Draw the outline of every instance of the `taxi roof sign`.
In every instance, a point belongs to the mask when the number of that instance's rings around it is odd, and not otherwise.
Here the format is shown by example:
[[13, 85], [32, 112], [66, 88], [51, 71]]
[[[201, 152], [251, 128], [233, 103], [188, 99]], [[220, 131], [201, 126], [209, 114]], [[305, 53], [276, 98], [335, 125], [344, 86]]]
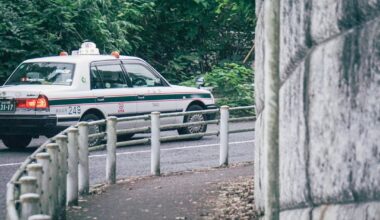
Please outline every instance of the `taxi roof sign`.
[[84, 42], [83, 44], [82, 42], [81, 49], [80, 47], [79, 51], [73, 51], [72, 54], [75, 55], [99, 55], [100, 53], [98, 48], [97, 48], [95, 43], [91, 42]]

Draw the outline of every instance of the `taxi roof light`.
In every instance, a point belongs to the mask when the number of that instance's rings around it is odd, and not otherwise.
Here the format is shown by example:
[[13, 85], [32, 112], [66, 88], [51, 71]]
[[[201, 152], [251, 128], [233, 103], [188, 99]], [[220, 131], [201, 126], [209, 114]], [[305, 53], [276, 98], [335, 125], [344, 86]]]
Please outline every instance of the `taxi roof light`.
[[79, 55], [99, 55], [100, 53], [98, 48], [97, 48], [95, 43], [91, 42], [85, 42], [83, 43], [82, 43], [81, 47], [77, 53]]
[[59, 56], [68, 56], [68, 53], [65, 51], [61, 51], [63, 52], [60, 52]]
[[120, 57], [120, 53], [118, 51], [114, 51], [110, 54], [116, 58], [119, 58]]
[[[91, 42], [84, 42], [83, 44], [82, 42], [80, 49], [78, 50], [73, 50], [71, 53], [71, 55], [100, 55], [99, 49], [97, 48], [95, 43]], [[120, 54], [118, 51], [114, 51], [110, 54], [116, 58], [120, 58]], [[68, 53], [64, 51], [63, 51], [58, 55], [63, 56], [68, 56]]]

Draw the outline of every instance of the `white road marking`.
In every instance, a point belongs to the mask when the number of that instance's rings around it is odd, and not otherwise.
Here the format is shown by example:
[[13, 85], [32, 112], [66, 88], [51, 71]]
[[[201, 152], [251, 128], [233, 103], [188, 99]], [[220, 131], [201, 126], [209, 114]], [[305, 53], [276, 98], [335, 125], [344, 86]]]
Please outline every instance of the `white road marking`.
[[13, 166], [17, 166], [23, 164], [21, 162], [19, 163], [12, 163], [4, 164], [0, 164], [0, 167], [4, 167]]
[[[207, 144], [205, 145], [196, 145], [180, 147], [172, 148], [166, 148], [160, 150], [162, 151], [171, 151], [187, 149], [198, 148], [215, 147], [220, 145], [218, 144]], [[146, 150], [142, 151], [138, 151], [128, 152], [117, 153], [117, 156], [124, 155], [142, 154], [146, 153], [150, 153], [150, 150]], [[248, 141], [231, 142], [228, 144], [232, 145], [236, 145], [248, 143], [252, 143], [255, 141], [253, 140], [246, 140]], [[18, 163], [16, 163], [0, 164], [0, 167], [6, 167], [13, 166], [17, 166], [22, 164], [22, 162]], [[98, 155], [93, 155], [89, 156], [89, 158], [104, 157], [106, 157], [106, 154], [100, 154]]]
[[[219, 146], [219, 144], [208, 144], [206, 145], [197, 145], [180, 147], [172, 148], [166, 148], [160, 150], [162, 151], [171, 151], [187, 149], [198, 148], [202, 148]], [[138, 151], [117, 153], [116, 156], [125, 155], [129, 155], [138, 154], [149, 153], [152, 151], [148, 150], [143, 150], [145, 151]], [[248, 143], [252, 143], [255, 141], [253, 140], [248, 140], [246, 141], [232, 142], [228, 143], [231, 145], [235, 145]], [[106, 154], [100, 154], [98, 155], [93, 155], [89, 156], [89, 158], [102, 157], [106, 157]]]

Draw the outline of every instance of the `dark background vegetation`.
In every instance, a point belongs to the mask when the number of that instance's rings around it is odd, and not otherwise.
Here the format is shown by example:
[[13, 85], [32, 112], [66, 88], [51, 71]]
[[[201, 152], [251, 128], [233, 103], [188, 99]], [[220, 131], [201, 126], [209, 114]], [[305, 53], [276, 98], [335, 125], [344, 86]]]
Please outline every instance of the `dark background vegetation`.
[[[192, 81], [195, 77], [213, 72], [214, 77], [206, 77], [210, 84], [217, 85], [212, 79], [220, 77], [226, 80], [228, 76], [221, 76], [217, 73], [228, 75], [230, 69], [249, 68], [250, 62], [241, 63], [253, 45], [255, 20], [254, 13], [254, 0], [0, 0], [0, 86], [19, 63], [28, 58], [57, 55], [61, 50], [70, 51], [78, 49], [84, 40], [89, 40], [96, 43], [102, 54], [109, 54], [114, 50], [120, 51], [122, 55], [129, 55], [138, 56], [148, 61], [172, 83], [176, 84], [186, 81]], [[239, 81], [241, 77], [234, 79], [236, 84], [252, 84], [252, 72], [248, 71], [249, 81]]]

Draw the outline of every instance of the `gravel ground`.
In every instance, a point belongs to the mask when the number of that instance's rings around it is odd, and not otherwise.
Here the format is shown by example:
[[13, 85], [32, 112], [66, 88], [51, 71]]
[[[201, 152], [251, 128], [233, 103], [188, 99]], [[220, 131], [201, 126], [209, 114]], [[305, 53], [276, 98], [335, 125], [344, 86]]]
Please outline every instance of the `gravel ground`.
[[217, 189], [216, 192], [211, 192], [212, 195], [208, 196], [206, 204], [210, 204], [209, 206], [211, 211], [207, 215], [202, 218], [206, 220], [223, 219], [251, 219], [253, 220], [258, 219], [257, 214], [255, 210], [254, 201], [253, 176], [239, 176], [236, 180], [229, 181], [216, 184]]
[[79, 205], [68, 210], [68, 219], [76, 220], [83, 219], [171, 219], [181, 220], [182, 219], [200, 219], [204, 220], [229, 219], [258, 219], [254, 208], [253, 187], [253, 162], [235, 164], [227, 168], [213, 168], [164, 174], [160, 177], [149, 176], [141, 177], [135, 177], [119, 180], [117, 184], [110, 186], [103, 184], [99, 184], [92, 187], [91, 194], [81, 199]]

